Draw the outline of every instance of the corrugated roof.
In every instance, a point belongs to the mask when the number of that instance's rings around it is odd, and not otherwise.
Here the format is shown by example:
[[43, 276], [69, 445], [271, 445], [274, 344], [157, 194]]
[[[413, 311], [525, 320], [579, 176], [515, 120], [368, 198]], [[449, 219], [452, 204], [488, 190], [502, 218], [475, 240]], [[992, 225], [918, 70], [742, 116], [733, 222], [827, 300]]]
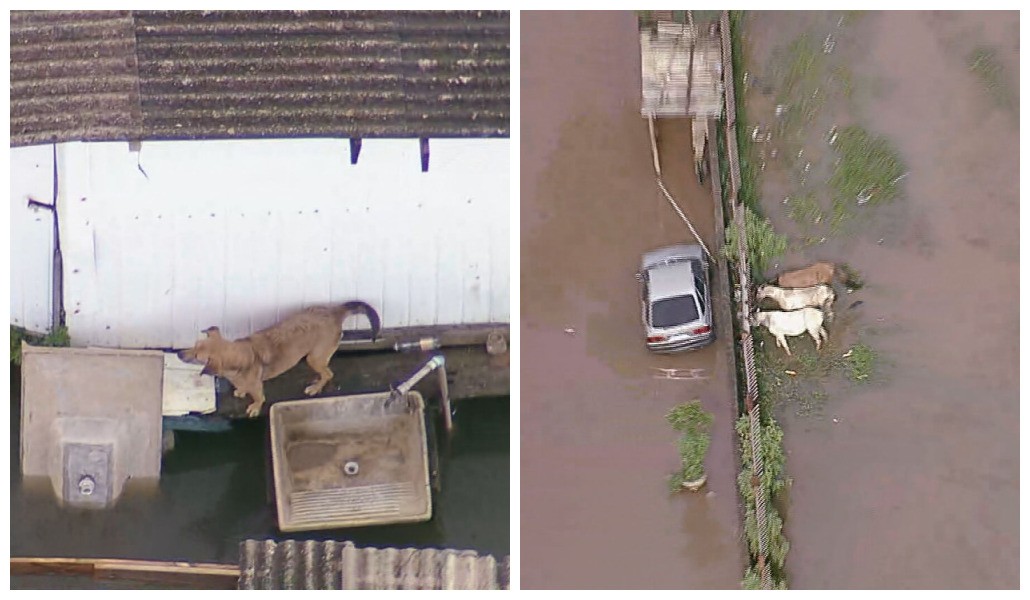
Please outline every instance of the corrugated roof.
[[133, 19], [129, 11], [11, 11], [11, 144], [15, 146], [70, 140], [134, 139], [139, 137], [142, 124]]
[[11, 18], [12, 146], [55, 141], [117, 139], [188, 139], [264, 137], [504, 137], [509, 134], [509, 13], [505, 11], [13, 11]]
[[404, 548], [357, 548], [352, 542], [247, 540], [240, 544], [240, 589], [508, 589], [508, 558], [499, 565], [493, 556], [481, 556], [473, 551]]

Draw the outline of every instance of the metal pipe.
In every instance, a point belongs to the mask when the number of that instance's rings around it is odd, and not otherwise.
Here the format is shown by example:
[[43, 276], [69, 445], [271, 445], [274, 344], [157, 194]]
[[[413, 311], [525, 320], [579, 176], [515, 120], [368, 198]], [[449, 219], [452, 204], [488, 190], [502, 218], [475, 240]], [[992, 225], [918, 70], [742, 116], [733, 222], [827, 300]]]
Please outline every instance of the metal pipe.
[[453, 427], [449, 395], [449, 389], [445, 370], [441, 361], [441, 365], [438, 371], [438, 378], [441, 391], [441, 410], [443, 413], [446, 429], [449, 433]]
[[406, 380], [395, 387], [394, 392], [395, 395], [404, 396], [410, 391], [412, 387], [420, 381], [432, 371], [438, 368], [439, 376], [439, 383], [441, 391], [441, 409], [443, 413], [447, 431], [450, 432], [453, 427], [450, 408], [449, 390], [446, 378], [445, 361], [445, 357], [441, 354], [437, 354], [432, 357], [417, 371]]

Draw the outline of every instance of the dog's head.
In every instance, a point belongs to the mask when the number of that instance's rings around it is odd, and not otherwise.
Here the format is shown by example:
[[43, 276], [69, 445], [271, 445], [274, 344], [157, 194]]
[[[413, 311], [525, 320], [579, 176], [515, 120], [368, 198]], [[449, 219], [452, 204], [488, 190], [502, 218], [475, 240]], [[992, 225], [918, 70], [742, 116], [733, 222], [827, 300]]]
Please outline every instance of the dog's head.
[[218, 375], [217, 357], [225, 341], [217, 327], [211, 327], [201, 332], [206, 334], [206, 338], [198, 340], [192, 348], [180, 351], [178, 355], [179, 359], [188, 363], [205, 365], [202, 374], [209, 375]]

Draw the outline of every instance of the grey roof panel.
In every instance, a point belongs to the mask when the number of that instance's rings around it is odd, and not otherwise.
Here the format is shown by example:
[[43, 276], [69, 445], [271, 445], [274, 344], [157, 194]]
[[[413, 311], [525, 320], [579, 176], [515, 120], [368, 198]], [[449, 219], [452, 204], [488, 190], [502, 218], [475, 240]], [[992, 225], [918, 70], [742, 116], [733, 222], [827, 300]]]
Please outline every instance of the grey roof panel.
[[133, 20], [129, 11], [11, 11], [11, 143], [16, 146], [70, 140], [130, 139], [139, 137], [142, 123], [141, 118]]
[[11, 13], [12, 146], [78, 139], [192, 139], [252, 137], [505, 137], [509, 136], [509, 12], [501, 11], [17, 11]]
[[359, 548], [350, 542], [247, 540], [240, 544], [240, 589], [507, 589], [509, 565], [507, 557], [499, 565], [492, 555], [482, 556], [473, 551], [403, 548]]

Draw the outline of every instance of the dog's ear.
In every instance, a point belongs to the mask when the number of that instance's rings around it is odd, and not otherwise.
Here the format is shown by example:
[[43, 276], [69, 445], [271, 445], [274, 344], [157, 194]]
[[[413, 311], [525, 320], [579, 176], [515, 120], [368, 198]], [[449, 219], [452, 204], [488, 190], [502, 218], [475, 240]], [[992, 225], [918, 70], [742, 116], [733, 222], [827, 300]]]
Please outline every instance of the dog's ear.
[[221, 336], [219, 328], [215, 326], [212, 326], [202, 331], [202, 333], [206, 334], [207, 338], [212, 339], [221, 339]]

